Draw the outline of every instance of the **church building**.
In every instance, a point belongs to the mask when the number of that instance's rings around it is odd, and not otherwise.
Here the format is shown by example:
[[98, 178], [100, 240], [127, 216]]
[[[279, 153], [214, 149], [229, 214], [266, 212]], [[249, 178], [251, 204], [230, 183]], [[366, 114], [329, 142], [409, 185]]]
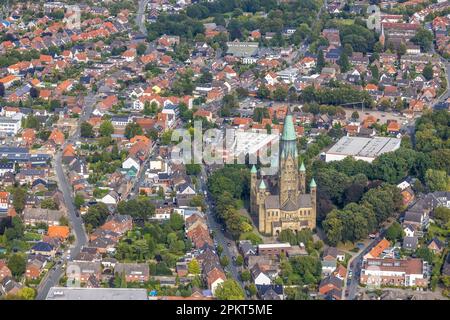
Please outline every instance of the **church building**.
[[298, 160], [297, 141], [292, 114], [288, 111], [284, 121], [284, 125], [280, 143], [279, 158], [279, 171], [277, 177], [258, 175], [255, 165], [251, 170], [251, 180], [250, 201], [251, 213], [259, 216], [259, 229], [260, 233], [274, 236], [279, 234], [282, 230], [289, 229], [296, 231], [303, 229], [314, 229], [316, 225], [316, 195], [317, 187], [313, 177], [309, 185], [310, 193], [306, 193], [306, 170], [303, 162], [298, 169]]

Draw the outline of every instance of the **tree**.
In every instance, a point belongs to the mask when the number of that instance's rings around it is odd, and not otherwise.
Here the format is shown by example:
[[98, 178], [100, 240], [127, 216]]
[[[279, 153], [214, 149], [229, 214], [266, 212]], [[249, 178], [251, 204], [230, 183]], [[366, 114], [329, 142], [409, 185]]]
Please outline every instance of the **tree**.
[[335, 246], [337, 245], [340, 240], [341, 242], [342, 237], [342, 233], [343, 227], [342, 222], [337, 216], [333, 215], [330, 213], [327, 217], [322, 223], [322, 225], [325, 231], [327, 241], [330, 245]]
[[170, 227], [174, 230], [182, 230], [184, 225], [184, 221], [183, 217], [179, 214], [171, 214], [169, 221], [169, 223]]
[[393, 242], [395, 242], [398, 240], [402, 239], [403, 235], [403, 230], [401, 226], [398, 222], [395, 221], [386, 231], [386, 235], [385, 235], [387, 239]]
[[280, 232], [278, 239], [281, 242], [288, 242], [292, 245], [297, 245], [298, 243], [297, 237], [296, 236], [293, 231], [289, 229], [285, 229]]
[[34, 116], [30, 114], [26, 119], [25, 122], [25, 127], [27, 128], [31, 128], [37, 130], [41, 129], [40, 128], [40, 123], [37, 117]]
[[442, 207], [437, 207], [434, 211], [434, 218], [440, 221], [443, 225], [447, 224], [450, 220], [450, 208]]
[[237, 266], [242, 266], [244, 262], [244, 257], [243, 259], [242, 255], [238, 255], [236, 258], [235, 263]]
[[273, 99], [276, 101], [285, 101], [287, 97], [287, 92], [286, 88], [282, 87], [283, 86], [279, 86], [274, 90], [273, 95]]
[[198, 194], [198, 195], [193, 196], [190, 202], [189, 203], [190, 206], [195, 207], [200, 207], [204, 212], [206, 209], [206, 205], [202, 194]]
[[342, 73], [349, 71], [350, 67], [350, 63], [348, 57], [348, 56], [345, 51], [343, 52], [342, 52], [340, 57], [337, 62], [337, 63], [340, 67]]
[[316, 64], [316, 73], [321, 73], [322, 70], [325, 65], [325, 61], [323, 52], [324, 51], [320, 50], [319, 51]]
[[270, 97], [270, 90], [264, 85], [266, 84], [261, 84], [258, 88], [257, 93], [257, 97], [261, 99], [266, 99]]
[[254, 109], [253, 116], [253, 120], [257, 122], [261, 122], [264, 118], [270, 118], [269, 112], [267, 108], [261, 107], [257, 107]]
[[256, 295], [257, 293], [257, 289], [255, 284], [253, 283], [252, 283], [247, 286], [247, 290], [249, 291], [250, 296], [252, 296], [252, 297]]
[[379, 71], [379, 70], [376, 64], [374, 64], [369, 67], [369, 68], [371, 72], [372, 78], [376, 84], [377, 82], [378, 84], [379, 76], [380, 78]]
[[281, 258], [281, 264], [280, 262], [281, 272], [281, 276], [283, 280], [284, 284], [291, 285], [317, 285], [321, 279], [322, 268], [321, 263], [318, 257], [314, 256], [300, 256], [290, 258], [289, 260], [285, 258]]
[[399, 190], [396, 186], [385, 184], [376, 188], [373, 188], [366, 192], [363, 197], [361, 203], [365, 206], [372, 207], [375, 213], [377, 224], [379, 224], [383, 222], [400, 208], [402, 204], [402, 197]]
[[21, 289], [20, 289], [17, 294], [18, 298], [22, 300], [34, 300], [36, 295], [36, 293], [35, 289], [29, 287], [25, 287]]
[[140, 56], [144, 54], [147, 48], [146, 44], [144, 43], [139, 43], [137, 46], [136, 51], [138, 56]]
[[432, 263], [433, 259], [434, 256], [432, 251], [427, 247], [425, 246], [423, 246], [418, 249], [417, 248], [416, 254], [417, 258], [420, 258], [430, 263]]
[[243, 282], [250, 281], [251, 279], [251, 275], [249, 270], [243, 270], [240, 275], [240, 277]]
[[164, 145], [171, 145], [172, 143], [172, 130], [168, 130], [164, 132], [161, 137], [161, 144]]
[[449, 178], [446, 172], [441, 170], [428, 169], [425, 174], [425, 182], [428, 187], [431, 191], [446, 191], [448, 190], [449, 182]]
[[192, 274], [197, 275], [201, 273], [201, 271], [200, 266], [198, 262], [194, 257], [188, 264], [188, 270], [189, 274]]
[[58, 209], [58, 205], [53, 198], [46, 198], [41, 201], [41, 208], [45, 209], [56, 210]]
[[243, 300], [245, 299], [245, 295], [244, 291], [241, 286], [237, 283], [237, 281], [232, 279], [228, 279], [223, 282], [224, 283], [219, 284], [215, 292], [215, 296], [220, 300]]
[[31, 98], [35, 99], [39, 97], [39, 91], [36, 87], [32, 87], [31, 89], [30, 87], [30, 91], [29, 93]]
[[397, 53], [399, 57], [403, 56], [405, 53], [406, 55], [407, 49], [406, 45], [402, 42], [399, 46], [397, 50]]
[[420, 46], [423, 51], [428, 51], [431, 47], [433, 39], [433, 34], [429, 31], [423, 28], [420, 28], [416, 33], [416, 34], [411, 40], [411, 41]]
[[106, 120], [105, 121], [104, 120], [100, 126], [99, 131], [99, 132], [102, 137], [110, 137], [113, 132], [114, 132], [114, 128], [111, 122], [112, 121]]
[[136, 198], [138, 199], [133, 199], [126, 201], [120, 201], [117, 206], [117, 211], [121, 214], [128, 214], [132, 216], [136, 220], [142, 220], [146, 221], [152, 216], [153, 216], [155, 212], [155, 208], [153, 203], [147, 198]]
[[201, 166], [198, 164], [186, 164], [186, 174], [196, 176], [201, 173]]
[[96, 204], [89, 207], [88, 211], [83, 217], [84, 222], [88, 225], [91, 225], [91, 227], [96, 228], [103, 224], [106, 220], [109, 214], [109, 211], [107, 206], [103, 203], [100, 202]]
[[130, 139], [137, 135], [142, 135], [143, 133], [143, 131], [140, 125], [136, 123], [128, 123], [125, 128], [125, 134], [124, 134], [127, 139]]
[[352, 56], [353, 52], [353, 49], [350, 43], [346, 43], [344, 46], [344, 51], [347, 56], [348, 57]]
[[354, 111], [351, 116], [353, 120], [354, 119], [356, 120], [359, 119], [359, 115], [358, 111]]
[[431, 63], [427, 63], [422, 72], [423, 77], [424, 76], [427, 81], [431, 80], [433, 77], [433, 67]]
[[228, 256], [225, 255], [220, 258], [220, 264], [223, 266], [221, 267], [225, 267], [229, 265], [229, 260]]
[[12, 275], [17, 278], [21, 277], [24, 273], [26, 269], [26, 262], [27, 264], [26, 258], [24, 255], [18, 253], [11, 255], [11, 256], [8, 261], [8, 267], [11, 271]]
[[84, 198], [81, 194], [77, 193], [74, 198], [74, 204], [77, 209], [80, 209], [82, 205], [83, 207], [85, 200], [84, 202]]
[[59, 220], [59, 225], [64, 226], [69, 226], [69, 221], [67, 217], [66, 216], [62, 216]]
[[13, 192], [13, 205], [15, 209], [18, 213], [21, 213], [23, 210], [25, 206], [25, 201], [27, 193], [26, 192], [23, 188], [16, 188]]
[[80, 127], [80, 133], [81, 137], [86, 138], [93, 138], [94, 136], [93, 126], [89, 123], [87, 122], [83, 122]]

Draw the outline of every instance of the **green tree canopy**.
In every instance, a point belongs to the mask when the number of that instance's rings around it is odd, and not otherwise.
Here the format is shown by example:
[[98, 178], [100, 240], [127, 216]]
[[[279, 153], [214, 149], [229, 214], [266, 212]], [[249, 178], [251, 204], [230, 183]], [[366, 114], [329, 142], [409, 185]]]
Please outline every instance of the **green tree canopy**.
[[215, 292], [215, 296], [220, 300], [244, 300], [245, 298], [245, 294], [243, 288], [239, 285], [237, 281], [232, 279], [228, 279], [223, 282], [224, 283], [219, 284]]

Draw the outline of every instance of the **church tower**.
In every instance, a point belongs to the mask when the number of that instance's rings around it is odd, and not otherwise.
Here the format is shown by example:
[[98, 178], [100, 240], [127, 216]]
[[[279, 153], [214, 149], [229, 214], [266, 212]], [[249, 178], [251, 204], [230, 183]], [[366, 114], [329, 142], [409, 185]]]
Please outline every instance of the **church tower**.
[[257, 207], [256, 201], [257, 191], [257, 170], [255, 166], [254, 164], [250, 172], [250, 212], [251, 214], [255, 214], [258, 212]]
[[294, 128], [293, 117], [288, 108], [288, 112], [285, 118], [283, 130], [280, 143], [279, 174], [279, 184], [280, 188], [279, 199], [280, 206], [282, 206], [290, 199], [294, 201], [296, 200], [299, 188], [298, 173], [298, 157], [296, 133]]
[[300, 167], [299, 174], [299, 190], [300, 194], [305, 194], [306, 192], [306, 169], [303, 162], [302, 162]]
[[385, 44], [385, 39], [386, 41], [385, 37], [383, 24], [381, 24], [381, 33], [379, 37], [379, 41], [383, 48], [384, 50]]
[[317, 186], [315, 181], [313, 177], [310, 183], [310, 192], [312, 208], [312, 212], [311, 229], [314, 229], [316, 226], [317, 206]]
[[261, 181], [258, 187], [257, 194], [257, 200], [259, 224], [259, 231], [262, 233], [270, 233], [271, 231], [272, 230], [268, 230], [267, 221], [266, 217], [267, 213], [265, 209], [265, 200], [268, 195], [267, 189], [263, 179]]

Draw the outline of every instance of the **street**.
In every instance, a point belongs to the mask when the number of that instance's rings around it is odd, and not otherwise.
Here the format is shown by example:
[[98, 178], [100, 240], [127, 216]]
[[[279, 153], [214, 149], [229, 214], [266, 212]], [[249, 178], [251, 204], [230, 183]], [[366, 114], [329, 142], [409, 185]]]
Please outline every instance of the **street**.
[[[378, 237], [372, 240], [359, 254], [355, 256], [349, 261], [350, 265], [347, 274], [343, 289], [345, 300], [354, 300], [356, 296], [356, 292], [358, 287], [361, 270], [362, 263], [364, 255], [365, 255], [371, 250], [383, 239], [387, 229], [390, 226], [385, 226], [387, 227], [382, 229]], [[352, 278], [350, 279], [350, 283], [348, 286], [347, 283], [349, 278], [349, 274], [350, 270], [352, 273]], [[346, 293], [348, 289], [348, 294]], [[391, 220], [395, 221], [396, 219]]]
[[[73, 202], [72, 189], [67, 181], [62, 163], [62, 152], [67, 143], [78, 140], [80, 136], [80, 124], [84, 121], [89, 118], [96, 101], [95, 96], [91, 91], [85, 98], [85, 107], [84, 112], [80, 118], [79, 124], [75, 133], [66, 142], [56, 154], [54, 160], [54, 166], [56, 173], [57, 180], [59, 188], [63, 194], [65, 205], [66, 203], [68, 218], [75, 237], [75, 244], [70, 249], [70, 260], [74, 258], [80, 252], [82, 247], [87, 243], [87, 236], [84, 227], [83, 221], [81, 217], [77, 215]], [[44, 300], [49, 292], [50, 288], [59, 284], [59, 280], [64, 273], [63, 264], [57, 264], [54, 269], [50, 269], [38, 287], [38, 293], [36, 297], [37, 300]]]
[[139, 30], [142, 34], [147, 35], [147, 30], [145, 24], [145, 13], [148, 2], [148, 0], [140, 0], [138, 6], [138, 12], [136, 18], [136, 24], [138, 25], [139, 29]]
[[445, 66], [446, 75], [447, 81], [447, 86], [446, 90], [440, 97], [435, 100], [432, 106], [432, 108], [433, 108], [437, 107], [435, 106], [446, 101], [450, 96], [450, 63], [446, 61], [443, 58], [443, 61], [442, 61]]
[[[212, 205], [213, 205], [211, 197], [205, 197], [207, 207], [206, 212], [207, 218], [207, 222], [209, 230], [214, 232], [214, 240], [224, 249], [222, 254], [228, 257], [230, 263], [226, 268], [231, 274], [236, 281], [244, 288], [244, 285], [240, 279], [239, 271], [233, 260], [233, 256], [236, 257], [238, 253], [238, 251], [234, 240], [227, 238], [222, 230], [222, 225], [217, 222], [215, 216], [211, 210]], [[204, 165], [202, 165], [202, 169], [200, 177], [201, 192], [207, 191], [207, 188], [206, 184], [207, 178], [206, 170]], [[229, 248], [228, 243], [231, 243]]]

